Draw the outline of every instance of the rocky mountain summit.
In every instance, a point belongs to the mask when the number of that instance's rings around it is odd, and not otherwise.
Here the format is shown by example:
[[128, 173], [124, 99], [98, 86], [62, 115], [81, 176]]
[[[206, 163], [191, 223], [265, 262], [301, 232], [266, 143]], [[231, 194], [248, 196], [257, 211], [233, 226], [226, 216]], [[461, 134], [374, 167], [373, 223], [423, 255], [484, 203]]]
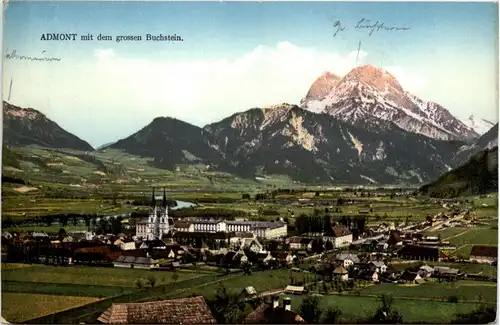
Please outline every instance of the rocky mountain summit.
[[423, 100], [405, 91], [393, 75], [382, 69], [367, 65], [354, 69], [342, 78], [329, 74], [324, 75], [314, 82], [305, 98], [301, 102], [301, 107], [309, 111], [328, 114], [352, 125], [362, 125], [368, 117], [392, 122], [407, 131], [425, 135], [431, 138], [443, 140], [462, 140], [467, 141], [479, 137], [478, 133], [455, 117], [447, 110], [437, 103]]

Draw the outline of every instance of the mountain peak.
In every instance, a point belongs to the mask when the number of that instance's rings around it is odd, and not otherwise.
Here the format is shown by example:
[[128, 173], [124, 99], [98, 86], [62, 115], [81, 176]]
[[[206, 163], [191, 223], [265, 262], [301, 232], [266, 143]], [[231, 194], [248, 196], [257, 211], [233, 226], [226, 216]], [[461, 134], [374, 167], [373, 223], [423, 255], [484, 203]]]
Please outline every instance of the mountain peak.
[[[356, 125], [365, 123], [368, 118], [374, 118], [392, 122], [404, 130], [414, 133], [419, 133], [435, 139], [447, 140], [454, 139], [460, 139], [465, 140], [479, 136], [474, 129], [467, 126], [456, 118], [447, 110], [436, 103], [425, 101], [405, 91], [394, 76], [383, 69], [369, 65], [365, 65], [354, 68], [346, 75], [332, 85], [329, 92], [321, 98], [310, 98], [311, 89], [301, 103], [301, 107], [312, 112], [329, 114], [345, 122]], [[322, 80], [322, 76], [317, 80]]]
[[380, 68], [369, 65], [365, 65], [363, 66], [357, 67], [352, 70], [343, 78], [346, 80], [355, 80], [371, 86], [378, 90], [382, 92], [390, 91], [389, 86], [391, 86], [394, 90], [398, 91], [404, 91], [400, 84], [394, 76], [385, 70]]
[[5, 101], [3, 102], [4, 106], [4, 114], [8, 115], [15, 118], [18, 118], [30, 120], [35, 120], [41, 118], [45, 118], [44, 114], [34, 109], [30, 108], [24, 108], [13, 105]]
[[306, 96], [306, 99], [320, 99], [324, 97], [330, 93], [333, 89], [340, 78], [340, 77], [332, 73], [327, 71], [322, 74], [321, 76], [316, 79], [310, 88]]
[[94, 151], [91, 145], [65, 130], [38, 110], [31, 108], [25, 108], [13, 105], [3, 100], [3, 119], [4, 143], [16, 146], [21, 146], [36, 145], [47, 148], [63, 148], [87, 151]]
[[480, 135], [484, 134], [490, 130], [494, 125], [495, 124], [491, 122], [482, 118], [478, 117], [473, 114], [471, 114], [467, 119], [462, 121], [466, 126], [473, 130]]

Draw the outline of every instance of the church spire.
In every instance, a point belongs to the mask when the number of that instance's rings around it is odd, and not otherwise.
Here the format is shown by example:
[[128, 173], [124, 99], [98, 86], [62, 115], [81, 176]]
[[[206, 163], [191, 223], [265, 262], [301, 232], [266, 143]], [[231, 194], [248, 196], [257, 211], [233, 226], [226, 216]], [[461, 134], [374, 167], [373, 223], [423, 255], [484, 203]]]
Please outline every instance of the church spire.
[[153, 186], [152, 196], [152, 200], [151, 205], [152, 207], [156, 206], [155, 192], [155, 188]]
[[165, 186], [163, 189], [164, 190], [163, 192], [163, 196], [162, 205], [163, 207], [167, 207], [167, 203], [166, 192]]

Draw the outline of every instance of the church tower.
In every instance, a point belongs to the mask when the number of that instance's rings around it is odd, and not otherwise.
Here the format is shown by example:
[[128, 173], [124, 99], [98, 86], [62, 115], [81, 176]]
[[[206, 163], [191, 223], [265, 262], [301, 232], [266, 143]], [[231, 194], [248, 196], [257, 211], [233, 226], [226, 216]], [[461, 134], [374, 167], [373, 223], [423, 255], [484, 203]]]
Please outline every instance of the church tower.
[[151, 205], [149, 211], [148, 223], [148, 227], [147, 240], [152, 240], [158, 237], [159, 233], [159, 230], [157, 218], [159, 210], [156, 203], [155, 193], [155, 189], [153, 186]]
[[160, 215], [159, 222], [159, 238], [161, 239], [164, 235], [169, 233], [170, 231], [169, 219], [168, 212], [168, 207], [166, 195], [166, 190], [167, 189], [163, 188], [163, 196], [160, 208], [159, 215]]

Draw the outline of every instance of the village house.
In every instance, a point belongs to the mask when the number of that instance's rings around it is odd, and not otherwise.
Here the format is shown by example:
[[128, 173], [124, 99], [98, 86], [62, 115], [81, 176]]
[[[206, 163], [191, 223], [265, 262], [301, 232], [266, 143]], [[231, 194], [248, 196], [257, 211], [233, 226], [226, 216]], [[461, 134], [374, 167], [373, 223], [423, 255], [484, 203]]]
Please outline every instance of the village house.
[[398, 281], [399, 283], [408, 284], [420, 284], [425, 283], [425, 280], [416, 272], [405, 271], [400, 277]]
[[347, 281], [348, 279], [348, 271], [342, 266], [337, 266], [333, 272], [334, 277], [339, 279], [343, 281]]
[[324, 241], [331, 241], [333, 245], [334, 248], [336, 248], [350, 245], [353, 241], [353, 236], [351, 232], [346, 228], [344, 227], [335, 226], [331, 228], [325, 234], [323, 238]]
[[126, 303], [114, 304], [102, 314], [99, 316], [98, 321], [105, 324], [216, 324], [216, 321], [202, 296], [188, 298], [138, 303]]
[[142, 242], [142, 243], [139, 248], [142, 249], [166, 249], [167, 247], [166, 243], [164, 241], [157, 239], [155, 240], [150, 240]]
[[282, 251], [274, 251], [270, 252], [270, 254], [278, 263], [278, 264], [282, 266], [286, 266], [290, 265], [293, 261], [293, 257], [290, 253]]
[[401, 247], [403, 244], [402, 234], [400, 231], [396, 230], [392, 230], [390, 233], [389, 238], [387, 241], [388, 246], [391, 247]]
[[382, 240], [378, 242], [376, 246], [376, 251], [383, 252], [387, 250], [389, 246], [388, 242], [386, 240]]
[[303, 250], [312, 251], [312, 246], [313, 240], [314, 239], [295, 236], [293, 237], [288, 238], [288, 245], [290, 250]]
[[335, 260], [339, 263], [345, 268], [348, 269], [350, 266], [360, 262], [359, 258], [356, 255], [352, 254], [340, 254], [336, 256]]
[[356, 278], [359, 278], [367, 281], [378, 282], [379, 282], [379, 272], [375, 271], [377, 270], [369, 269], [363, 269], [357, 274]]
[[122, 242], [121, 240], [120, 248], [123, 250], [135, 250], [136, 248], [136, 243], [133, 241], [129, 241], [123, 240]]
[[471, 250], [471, 253], [469, 259], [471, 261], [481, 263], [487, 263], [492, 264], [497, 261], [498, 248], [499, 247], [495, 246], [474, 245]]
[[255, 238], [244, 238], [240, 240], [239, 245], [236, 245], [237, 248], [252, 252], [252, 253], [256, 254], [263, 251], [263, 245]]
[[430, 266], [426, 265], [424, 265], [420, 267], [418, 273], [422, 278], [431, 277], [434, 273], [434, 268]]
[[384, 262], [380, 261], [371, 261], [370, 264], [371, 265], [373, 270], [380, 274], [382, 274], [386, 272], [387, 271], [387, 267]]
[[246, 324], [306, 324], [305, 320], [298, 314], [291, 310], [291, 302], [290, 298], [284, 298], [282, 307], [279, 306], [279, 296], [272, 296], [270, 303], [265, 302], [259, 305], [255, 310], [248, 314], [243, 323]]
[[222, 258], [221, 262], [221, 266], [232, 267], [239, 267], [243, 264], [248, 262], [248, 258], [243, 251], [228, 251]]

